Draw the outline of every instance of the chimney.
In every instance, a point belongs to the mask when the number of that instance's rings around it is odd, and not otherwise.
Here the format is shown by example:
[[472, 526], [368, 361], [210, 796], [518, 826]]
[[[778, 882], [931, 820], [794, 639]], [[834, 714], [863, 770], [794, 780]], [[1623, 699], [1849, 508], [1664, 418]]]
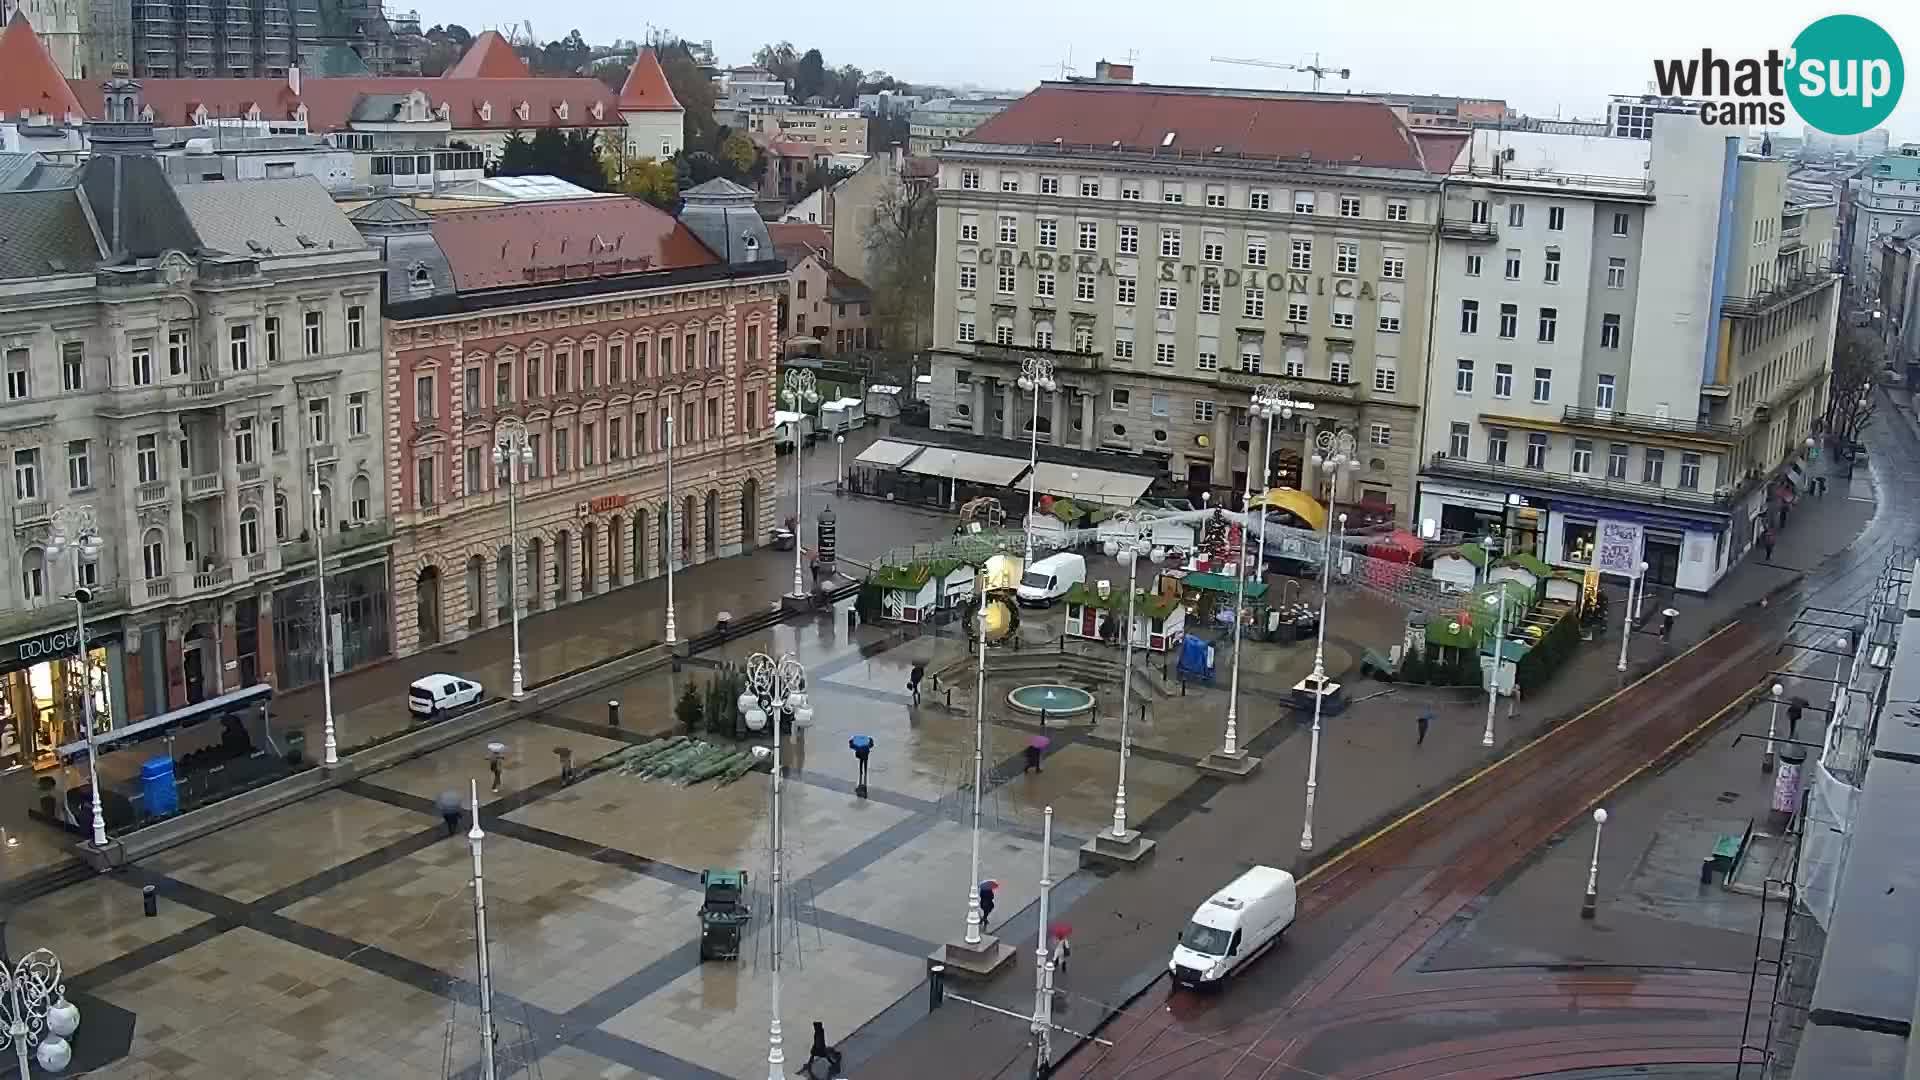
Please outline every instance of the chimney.
[[290, 67], [288, 71], [288, 85], [291, 92], [297, 96], [301, 93], [301, 71], [297, 64]]
[[1096, 62], [1094, 81], [1101, 83], [1132, 83], [1134, 76], [1133, 64], [1113, 64], [1103, 59]]

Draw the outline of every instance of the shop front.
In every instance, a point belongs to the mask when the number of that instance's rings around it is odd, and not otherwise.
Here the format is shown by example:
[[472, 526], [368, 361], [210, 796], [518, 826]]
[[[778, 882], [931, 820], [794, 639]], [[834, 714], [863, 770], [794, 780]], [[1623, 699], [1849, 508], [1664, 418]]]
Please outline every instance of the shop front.
[[1729, 559], [1732, 522], [1728, 519], [1698, 520], [1651, 512], [1635, 507], [1564, 500], [1555, 502], [1547, 520], [1544, 549], [1540, 557], [1552, 565], [1583, 569], [1591, 565], [1601, 520], [1631, 521], [1642, 525], [1642, 560], [1648, 564], [1647, 579], [1654, 586], [1701, 593], [1708, 591], [1726, 571]]
[[78, 631], [71, 625], [0, 645], [0, 772], [30, 766], [38, 771], [59, 767], [58, 747], [86, 736], [83, 692], [92, 695], [96, 734], [116, 729], [123, 718], [118, 715], [118, 703], [124, 701], [122, 629], [118, 618], [87, 626], [88, 656], [84, 665], [77, 656]]
[[[334, 570], [328, 576], [326, 595], [329, 618], [326, 638], [336, 675], [392, 654], [391, 618], [389, 612], [389, 565], [384, 557], [376, 562]], [[311, 576], [276, 590], [272, 599], [274, 660], [278, 689], [285, 691], [320, 681], [321, 670], [317, 588]]]

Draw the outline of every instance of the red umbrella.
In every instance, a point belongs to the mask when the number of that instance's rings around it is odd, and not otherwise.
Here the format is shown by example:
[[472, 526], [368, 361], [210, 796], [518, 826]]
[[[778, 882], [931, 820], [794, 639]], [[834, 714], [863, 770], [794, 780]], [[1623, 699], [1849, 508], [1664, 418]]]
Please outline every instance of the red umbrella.
[[1063, 920], [1053, 922], [1049, 928], [1052, 938], [1056, 940], [1062, 940], [1070, 938], [1072, 931], [1072, 925]]

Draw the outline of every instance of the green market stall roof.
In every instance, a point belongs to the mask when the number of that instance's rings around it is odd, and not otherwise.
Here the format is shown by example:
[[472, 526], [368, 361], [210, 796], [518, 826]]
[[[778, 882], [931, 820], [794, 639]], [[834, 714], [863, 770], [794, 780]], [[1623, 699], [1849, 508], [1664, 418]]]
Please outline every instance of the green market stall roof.
[[1523, 569], [1534, 575], [1538, 579], [1543, 579], [1554, 573], [1554, 567], [1529, 553], [1520, 553], [1499, 559], [1496, 563], [1497, 567], [1511, 566]]
[[1458, 546], [1447, 553], [1464, 559], [1477, 568], [1484, 569], [1487, 563], [1487, 553], [1483, 547], [1475, 543], [1466, 543]]
[[[1212, 592], [1237, 595], [1240, 586], [1235, 580], [1224, 575], [1206, 572], [1194, 572], [1186, 575], [1182, 580], [1182, 586]], [[1268, 586], [1263, 582], [1253, 582], [1246, 585], [1245, 592], [1248, 600], [1260, 600], [1267, 594]]]
[[900, 566], [877, 567], [869, 576], [868, 582], [884, 589], [896, 589], [917, 590], [931, 580], [944, 577], [966, 563], [956, 559], [939, 559]]
[[[1124, 613], [1126, 605], [1126, 594], [1124, 590], [1115, 590], [1103, 597], [1097, 589], [1082, 582], [1071, 587], [1065, 597], [1067, 603], [1084, 605], [1099, 610], [1109, 610]], [[1180, 605], [1178, 597], [1168, 597], [1144, 590], [1139, 591], [1133, 607], [1137, 615], [1143, 614], [1153, 618], [1163, 618]]]

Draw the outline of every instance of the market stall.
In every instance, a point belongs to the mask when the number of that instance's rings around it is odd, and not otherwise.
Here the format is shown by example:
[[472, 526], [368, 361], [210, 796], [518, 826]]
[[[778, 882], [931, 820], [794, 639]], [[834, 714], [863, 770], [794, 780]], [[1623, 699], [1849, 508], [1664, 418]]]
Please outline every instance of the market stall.
[[[1065, 636], [1076, 639], [1105, 641], [1116, 645], [1125, 643], [1120, 634], [1125, 624], [1128, 602], [1126, 591], [1113, 588], [1109, 582], [1101, 581], [1092, 586], [1083, 583], [1074, 586], [1065, 596]], [[1133, 645], [1157, 652], [1166, 652], [1176, 647], [1185, 633], [1185, 612], [1177, 593], [1158, 593], [1140, 588], [1133, 599]]]

